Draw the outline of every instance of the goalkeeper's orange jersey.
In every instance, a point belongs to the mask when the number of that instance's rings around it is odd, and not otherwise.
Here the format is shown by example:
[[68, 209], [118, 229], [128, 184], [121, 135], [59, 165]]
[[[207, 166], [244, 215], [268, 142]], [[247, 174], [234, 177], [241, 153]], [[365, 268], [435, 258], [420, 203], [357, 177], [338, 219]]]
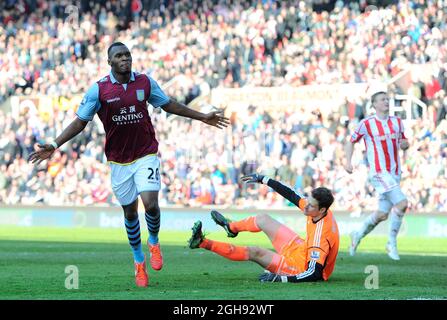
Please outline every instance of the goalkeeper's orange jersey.
[[[339, 233], [337, 224], [331, 210], [328, 210], [327, 215], [316, 223], [312, 222], [312, 217], [307, 217], [306, 238], [305, 242], [307, 247], [307, 256], [306, 263], [312, 260], [324, 266], [323, 275], [324, 280], [328, 280], [334, 269], [339, 247]], [[302, 211], [308, 202], [304, 199], [300, 199], [299, 203], [299, 207]]]

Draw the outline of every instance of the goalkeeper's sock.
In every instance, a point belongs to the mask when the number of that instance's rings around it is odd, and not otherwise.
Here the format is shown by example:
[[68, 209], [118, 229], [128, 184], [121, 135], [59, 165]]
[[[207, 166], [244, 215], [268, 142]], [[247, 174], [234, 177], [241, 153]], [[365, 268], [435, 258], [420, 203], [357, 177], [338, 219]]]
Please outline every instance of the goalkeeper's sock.
[[131, 246], [133, 253], [135, 262], [140, 263], [144, 262], [145, 258], [144, 254], [142, 250], [140, 231], [140, 226], [139, 222], [138, 217], [133, 220], [129, 220], [125, 219], [125, 225], [128, 238], [130, 246]]
[[397, 240], [397, 235], [399, 231], [402, 224], [404, 213], [403, 211], [395, 207], [394, 207], [391, 212], [390, 220], [389, 239], [389, 243], [394, 246], [396, 246]]
[[255, 232], [259, 232], [262, 230], [257, 226], [256, 221], [256, 216], [252, 216], [240, 221], [230, 222], [229, 224], [230, 230], [236, 233], [239, 232], [244, 231]]
[[249, 259], [249, 255], [248, 248], [244, 246], [235, 246], [231, 244], [207, 239], [204, 239], [199, 247], [216, 253], [228, 259], [235, 261], [245, 261]]
[[149, 232], [149, 237], [148, 241], [150, 245], [155, 245], [159, 242], [158, 235], [160, 227], [160, 211], [159, 209], [153, 212], [146, 212], [145, 214], [145, 218], [147, 223], [147, 227]]

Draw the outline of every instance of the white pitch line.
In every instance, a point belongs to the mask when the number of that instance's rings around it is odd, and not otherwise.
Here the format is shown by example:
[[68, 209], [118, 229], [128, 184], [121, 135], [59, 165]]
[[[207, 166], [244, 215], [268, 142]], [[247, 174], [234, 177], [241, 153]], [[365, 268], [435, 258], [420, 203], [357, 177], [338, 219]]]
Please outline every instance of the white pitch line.
[[[416, 253], [408, 252], [403, 253], [399, 252], [399, 255], [402, 256], [432, 256], [447, 257], [447, 253], [420, 253], [414, 252]], [[360, 251], [362, 252], [357, 252], [356, 255], [359, 254], [380, 254], [382, 253], [386, 255], [386, 252], [368, 251]]]

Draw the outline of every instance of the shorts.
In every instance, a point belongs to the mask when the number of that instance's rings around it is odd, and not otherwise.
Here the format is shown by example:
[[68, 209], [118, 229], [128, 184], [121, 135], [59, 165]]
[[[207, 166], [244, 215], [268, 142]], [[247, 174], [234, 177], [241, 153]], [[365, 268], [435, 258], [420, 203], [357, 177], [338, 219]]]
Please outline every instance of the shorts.
[[396, 187], [399, 187], [400, 181], [400, 175], [393, 175], [389, 173], [370, 173], [368, 178], [370, 182], [373, 186], [377, 193], [380, 195], [389, 191]]
[[386, 213], [390, 211], [393, 206], [406, 199], [406, 197], [402, 191], [400, 187], [400, 175], [394, 175], [387, 173], [372, 173], [369, 177], [370, 182], [374, 187], [379, 196], [378, 203], [378, 207], [379, 211]]
[[159, 191], [161, 187], [160, 176], [160, 159], [155, 155], [148, 155], [137, 160], [129, 164], [123, 165], [114, 163], [110, 163], [111, 171], [111, 177], [112, 189], [119, 202], [122, 206], [128, 205], [134, 202], [140, 193], [146, 191]]
[[383, 193], [379, 195], [378, 208], [378, 210], [385, 213], [389, 213], [392, 207], [404, 200], [406, 200], [406, 197], [399, 186], [398, 186], [387, 192]]
[[277, 253], [270, 264], [267, 268], [270, 272], [276, 273], [282, 275], [295, 275], [304, 272], [306, 269], [306, 259], [307, 253], [306, 242], [302, 239], [292, 230], [285, 226], [281, 226], [276, 235], [273, 241], [273, 245]]

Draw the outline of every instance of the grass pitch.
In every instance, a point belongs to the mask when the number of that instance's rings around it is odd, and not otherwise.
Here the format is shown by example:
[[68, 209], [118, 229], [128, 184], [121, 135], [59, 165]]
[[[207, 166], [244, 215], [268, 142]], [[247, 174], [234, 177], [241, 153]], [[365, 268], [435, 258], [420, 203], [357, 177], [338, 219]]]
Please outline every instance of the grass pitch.
[[[398, 243], [401, 256], [401, 261], [390, 261], [385, 252], [386, 238], [370, 236], [365, 238], [359, 247], [357, 256], [351, 258], [347, 252], [349, 237], [342, 237], [339, 254], [334, 272], [328, 282], [291, 284], [258, 282], [257, 277], [263, 269], [255, 263], [229, 261], [211, 252], [200, 249], [190, 250], [186, 244], [191, 232], [161, 232], [160, 237], [165, 263], [163, 270], [156, 272], [149, 268], [149, 288], [137, 288], [134, 283], [134, 273], [131, 253], [124, 229], [102, 229], [86, 228], [82, 229], [27, 227], [0, 227], [0, 299], [106, 299], [138, 300], [143, 299], [172, 300], [199, 300], [203, 299], [238, 300], [353, 299], [447, 299], [447, 238], [399, 238]], [[262, 234], [241, 233], [236, 239], [228, 239], [223, 232], [215, 232], [208, 235], [210, 239], [229, 242], [240, 245], [256, 245], [272, 248], [266, 236]], [[79, 288], [70, 290], [65, 287], [66, 279], [69, 275], [65, 273], [66, 267], [75, 265], [79, 271]], [[365, 289], [365, 283], [369, 274], [364, 271], [370, 265], [377, 267], [379, 272], [379, 289]], [[143, 239], [147, 239], [147, 233], [143, 233]]]

